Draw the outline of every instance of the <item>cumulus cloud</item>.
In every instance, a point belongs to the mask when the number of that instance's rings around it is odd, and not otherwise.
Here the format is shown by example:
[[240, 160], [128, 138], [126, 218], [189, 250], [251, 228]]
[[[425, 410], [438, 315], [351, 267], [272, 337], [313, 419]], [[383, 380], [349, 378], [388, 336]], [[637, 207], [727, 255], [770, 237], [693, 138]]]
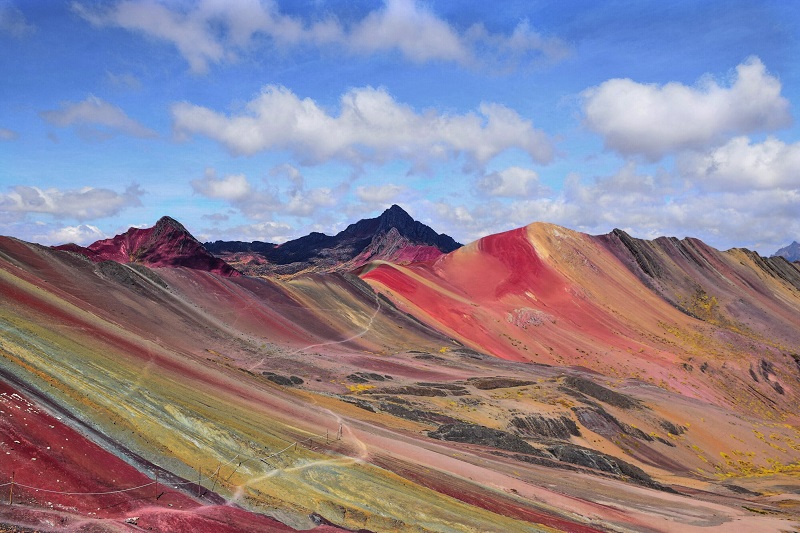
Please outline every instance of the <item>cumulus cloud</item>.
[[396, 51], [412, 62], [446, 61], [464, 65], [496, 65], [500, 63], [512, 66], [525, 61], [558, 60], [566, 55], [568, 48], [560, 39], [545, 37], [531, 29], [527, 21], [523, 21], [509, 34], [489, 32], [482, 24], [475, 24], [463, 31], [458, 30], [427, 7], [413, 0], [385, 0], [383, 6], [367, 14], [363, 19], [347, 24], [330, 14], [318, 20], [310, 21], [281, 13], [278, 4], [270, 1], [244, 0], [232, 3], [221, 0], [203, 0], [192, 5], [180, 4], [162, 4], [152, 0], [126, 0], [104, 8], [94, 8], [77, 2], [73, 4], [74, 11], [96, 27], [118, 27], [171, 43], [188, 62], [193, 72], [206, 73], [211, 65], [236, 60], [241, 53], [252, 51], [264, 38], [274, 46], [285, 48], [303, 46], [337, 46], [340, 51], [356, 54], [370, 54]]
[[40, 112], [40, 116], [50, 124], [60, 127], [66, 127], [75, 126], [79, 134], [95, 140], [105, 140], [117, 134], [127, 135], [142, 138], [153, 138], [159, 136], [156, 132], [144, 126], [135, 120], [127, 116], [122, 109], [90, 94], [84, 101], [76, 103], [68, 102], [64, 103], [61, 109]]
[[75, 190], [45, 189], [22, 185], [12, 187], [8, 193], [0, 194], [0, 212], [19, 218], [29, 214], [47, 214], [59, 219], [66, 218], [82, 221], [97, 219], [115, 215], [124, 209], [142, 205], [140, 198], [145, 192], [137, 185], [133, 183], [121, 194], [109, 189], [86, 187]]
[[194, 71], [205, 72], [209, 61], [218, 62], [222, 60], [225, 54], [224, 48], [213, 36], [207, 21], [195, 14], [175, 11], [155, 1], [146, 0], [144, 1], [123, 1], [104, 11], [95, 11], [79, 3], [73, 3], [73, 10], [93, 25], [100, 27], [118, 27], [143, 33], [151, 37], [168, 41], [175, 45]]
[[781, 82], [769, 73], [758, 58], [752, 57], [736, 67], [736, 76], [731, 86], [721, 86], [707, 76], [695, 87], [673, 82], [662, 86], [639, 83], [629, 79], [612, 79], [582, 93], [586, 126], [603, 136], [606, 147], [625, 155], [643, 155], [652, 160], [657, 160], [667, 154], [684, 149], [701, 149], [722, 140], [725, 136], [772, 130], [790, 125], [791, 118], [788, 100], [781, 95]]
[[318, 164], [336, 159], [358, 165], [367, 162], [382, 163], [394, 159], [406, 159], [424, 167], [432, 160], [466, 156], [471, 163], [483, 165], [502, 152], [514, 148], [525, 150], [534, 162], [547, 163], [553, 159], [554, 147], [547, 135], [511, 109], [496, 103], [482, 103], [477, 111], [459, 115], [444, 114], [431, 110], [420, 113], [408, 105], [398, 102], [385, 90], [368, 87], [351, 90], [341, 97], [339, 116], [332, 116], [310, 98], [301, 99], [285, 87], [270, 85], [263, 88], [261, 94], [247, 104], [243, 113], [231, 116], [185, 102], [174, 104], [172, 108], [173, 126], [177, 136], [203, 135], [219, 142], [235, 155], [249, 155], [268, 150], [289, 150], [305, 162]]
[[34, 236], [35, 241], [42, 244], [54, 245], [68, 243], [75, 243], [81, 245], [87, 245], [97, 241], [109, 237], [97, 227], [92, 225], [86, 225], [82, 224], [77, 226], [68, 226], [56, 228], [46, 233]]
[[392, 202], [402, 193], [406, 190], [406, 187], [394, 184], [385, 184], [381, 185], [376, 185], [360, 186], [356, 188], [355, 193], [357, 198], [361, 201], [368, 204], [386, 204]]
[[787, 144], [773, 137], [768, 138], [762, 143], [753, 143], [748, 137], [736, 137], [721, 146], [703, 153], [696, 152], [683, 154], [679, 157], [677, 165], [681, 174], [691, 179], [700, 187], [714, 190], [781, 189], [800, 189], [800, 143]]
[[252, 188], [244, 174], [230, 175], [218, 179], [215, 169], [206, 169], [204, 177], [191, 181], [191, 185], [194, 191], [206, 197], [214, 199], [221, 199], [233, 202], [241, 201], [245, 199], [250, 195]]
[[36, 27], [28, 22], [23, 13], [9, 1], [0, 1], [0, 34], [5, 33], [15, 38], [22, 38], [36, 31]]
[[[738, 148], [734, 142], [727, 148], [732, 154], [742, 149], [744, 162], [729, 161], [718, 167], [717, 172], [748, 173], [754, 168], [765, 175], [763, 182], [736, 187], [726, 184], [725, 188], [709, 186], [700, 179], [677, 170], [656, 169], [645, 173], [634, 161], [628, 161], [613, 174], [584, 178], [574, 173], [565, 177], [563, 189], [534, 197], [481, 196], [478, 202], [445, 198], [437, 201], [423, 201], [419, 210], [430, 218], [425, 222], [463, 242], [470, 242], [486, 235], [505, 231], [539, 221], [554, 223], [590, 234], [602, 234], [619, 227], [637, 237], [652, 239], [660, 236], [697, 237], [718, 248], [746, 247], [767, 255], [797, 238], [800, 233], [800, 186], [796, 177], [800, 168], [792, 158], [797, 146], [780, 144], [769, 149], [770, 140], [761, 143], [745, 144]], [[760, 159], [747, 151], [747, 145], [755, 152], [764, 151], [773, 154]]]
[[215, 228], [198, 237], [202, 240], [206, 240], [213, 238], [209, 235], [214, 234], [213, 239], [220, 240], [236, 240], [248, 242], [257, 241], [279, 243], [284, 242], [292, 238], [293, 228], [289, 225], [285, 223], [272, 221], [265, 221], [252, 224], [244, 224], [222, 229]]
[[[337, 193], [329, 188], [306, 188], [303, 175], [292, 165], [281, 165], [270, 172], [271, 180], [265, 180], [266, 187], [254, 186], [244, 174], [230, 175], [219, 178], [214, 169], [207, 169], [203, 178], [194, 180], [190, 183], [195, 193], [211, 199], [222, 200], [247, 217], [254, 220], [270, 220], [277, 215], [287, 215], [303, 217], [312, 217], [321, 207], [330, 207], [337, 202]], [[276, 183], [284, 179], [288, 182], [288, 186], [281, 189]]]
[[462, 63], [469, 63], [471, 53], [464, 41], [448, 23], [438, 17], [429, 10], [410, 0], [391, 0], [386, 2], [384, 8], [373, 12], [353, 28], [348, 44], [351, 49], [361, 52], [387, 51], [397, 49], [412, 61], [421, 63], [433, 60], [447, 60]]
[[312, 188], [308, 189], [305, 184], [305, 178], [297, 168], [288, 164], [273, 168], [270, 172], [271, 177], [285, 177], [290, 185], [287, 192], [288, 200], [283, 203], [280, 209], [282, 213], [295, 216], [309, 217], [315, 214], [320, 208], [333, 206], [336, 202], [337, 194], [329, 187]]
[[478, 192], [489, 196], [506, 197], [527, 197], [547, 193], [548, 189], [540, 184], [538, 174], [532, 170], [516, 166], [511, 167], [479, 177], [476, 183]]
[[9, 129], [4, 128], [0, 128], [0, 141], [11, 141], [16, 140], [19, 136], [17, 132]]

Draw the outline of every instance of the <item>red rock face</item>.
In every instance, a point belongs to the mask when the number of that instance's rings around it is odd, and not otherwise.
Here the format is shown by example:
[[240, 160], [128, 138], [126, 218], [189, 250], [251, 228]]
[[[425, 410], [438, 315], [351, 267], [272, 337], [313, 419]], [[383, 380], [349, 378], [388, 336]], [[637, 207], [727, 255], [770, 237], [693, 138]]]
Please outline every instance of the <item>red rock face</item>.
[[240, 273], [222, 260], [211, 255], [180, 223], [168, 217], [163, 217], [151, 228], [140, 229], [134, 228], [112, 238], [98, 241], [85, 248], [72, 244], [55, 247], [59, 249], [79, 253], [96, 262], [108, 260], [124, 263], [137, 263], [152, 267], [184, 267], [212, 272], [227, 277], [240, 275]]

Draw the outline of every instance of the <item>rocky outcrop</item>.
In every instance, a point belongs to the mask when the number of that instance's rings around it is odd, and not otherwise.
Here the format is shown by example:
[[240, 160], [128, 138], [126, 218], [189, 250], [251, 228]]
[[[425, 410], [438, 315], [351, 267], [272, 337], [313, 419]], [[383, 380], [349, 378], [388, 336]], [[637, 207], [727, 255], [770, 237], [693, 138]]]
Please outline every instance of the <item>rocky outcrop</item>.
[[547, 448], [547, 451], [560, 461], [589, 468], [628, 479], [638, 484], [662, 490], [673, 491], [655, 482], [648, 474], [638, 467], [613, 456], [600, 452], [572, 444], [558, 444]]
[[575, 396], [574, 392], [578, 392], [596, 399], [613, 406], [625, 409], [630, 409], [639, 407], [638, 401], [624, 394], [613, 391], [590, 380], [576, 376], [568, 376], [564, 378], [565, 392], [570, 393], [571, 390]]
[[516, 378], [500, 377], [482, 377], [480, 378], [472, 378], [467, 382], [471, 385], [481, 390], [491, 390], [501, 388], [508, 388], [525, 386], [533, 384], [535, 382], [528, 380], [521, 380]]
[[441, 440], [481, 445], [513, 452], [537, 455], [543, 454], [517, 435], [500, 430], [489, 428], [484, 426], [466, 423], [443, 424], [437, 430], [427, 433], [430, 437]]
[[640, 440], [651, 442], [655, 439], [641, 430], [618, 420], [614, 416], [602, 409], [593, 407], [575, 407], [573, 410], [581, 424], [590, 430], [612, 440], [620, 435], [625, 435]]
[[519, 435], [526, 438], [539, 439], [544, 439], [567, 440], [572, 436], [580, 436], [580, 432], [575, 422], [568, 417], [564, 416], [557, 418], [550, 418], [539, 415], [530, 415], [523, 417], [513, 417], [510, 423], [510, 428]]

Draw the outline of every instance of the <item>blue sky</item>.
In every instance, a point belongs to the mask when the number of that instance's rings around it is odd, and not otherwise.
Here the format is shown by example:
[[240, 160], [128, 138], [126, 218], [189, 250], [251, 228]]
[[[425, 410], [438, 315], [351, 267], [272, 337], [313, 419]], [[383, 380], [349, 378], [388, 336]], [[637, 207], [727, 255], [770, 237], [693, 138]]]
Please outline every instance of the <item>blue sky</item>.
[[281, 242], [316, 230], [331, 234], [396, 202], [422, 221], [462, 242], [543, 220], [595, 235], [619, 227], [639, 237], [696, 236], [721, 249], [740, 245], [768, 254], [800, 237], [800, 130], [796, 122], [800, 93], [800, 15], [790, 2], [594, 2], [485, 2], [200, 0], [196, 2], [0, 0], [0, 233], [51, 245], [71, 241], [85, 244], [135, 226], [150, 226], [163, 214], [178, 219], [201, 240], [231, 239]]

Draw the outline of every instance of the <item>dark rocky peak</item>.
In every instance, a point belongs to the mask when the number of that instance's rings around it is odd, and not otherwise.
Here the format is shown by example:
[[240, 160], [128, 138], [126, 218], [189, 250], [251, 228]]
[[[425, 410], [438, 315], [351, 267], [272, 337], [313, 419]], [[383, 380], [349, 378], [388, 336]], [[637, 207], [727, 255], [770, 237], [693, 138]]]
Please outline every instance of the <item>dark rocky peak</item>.
[[414, 243], [425, 244], [438, 247], [443, 253], [448, 253], [462, 246], [449, 236], [437, 233], [430, 227], [415, 220], [404, 210], [399, 206], [395, 204], [385, 211], [378, 217], [370, 219], [365, 219], [350, 225], [336, 236], [340, 238], [366, 238], [387, 233], [393, 228], [397, 229], [400, 235], [407, 238]]
[[796, 262], [800, 261], [800, 245], [797, 241], [793, 241], [791, 244], [776, 251], [773, 257], [776, 256], [784, 257], [787, 261], [792, 262]]
[[156, 223], [154, 227], [158, 230], [159, 229], [171, 229], [177, 231], [183, 232], [189, 234], [188, 230], [178, 221], [168, 216], [162, 216]]
[[379, 230], [388, 230], [395, 227], [402, 234], [406, 231], [413, 229], [415, 225], [420, 224], [420, 223], [416, 221], [404, 210], [400, 206], [393, 204], [390, 208], [384, 211], [378, 218], [379, 222]]
[[275, 273], [282, 275], [293, 275], [299, 272], [317, 272], [350, 271], [370, 261], [383, 260], [402, 262], [427, 261], [455, 250], [462, 246], [449, 236], [437, 233], [429, 227], [415, 220], [398, 205], [393, 205], [378, 217], [357, 221], [333, 236], [317, 232], [280, 244], [229, 242], [219, 241], [205, 245], [209, 251], [241, 268], [243, 272], [260, 275]]

